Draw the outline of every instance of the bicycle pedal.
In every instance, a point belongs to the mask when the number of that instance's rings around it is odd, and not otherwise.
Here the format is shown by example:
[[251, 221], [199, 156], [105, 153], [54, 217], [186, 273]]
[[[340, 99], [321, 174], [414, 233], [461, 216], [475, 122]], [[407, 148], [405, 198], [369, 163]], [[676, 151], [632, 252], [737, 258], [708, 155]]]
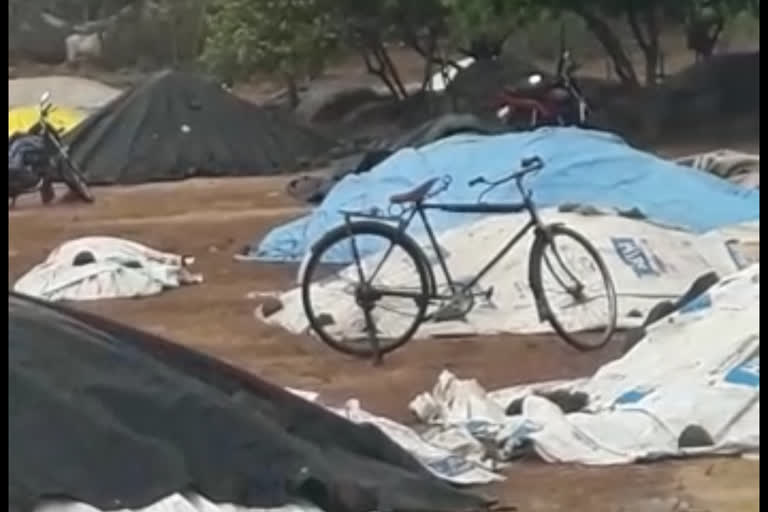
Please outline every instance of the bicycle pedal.
[[488, 300], [481, 304], [482, 309], [483, 308], [493, 310], [497, 310], [499, 309], [497, 305], [491, 300]]
[[465, 319], [465, 313], [464, 309], [454, 304], [448, 304], [440, 308], [431, 315], [431, 320], [437, 322], [461, 320]]

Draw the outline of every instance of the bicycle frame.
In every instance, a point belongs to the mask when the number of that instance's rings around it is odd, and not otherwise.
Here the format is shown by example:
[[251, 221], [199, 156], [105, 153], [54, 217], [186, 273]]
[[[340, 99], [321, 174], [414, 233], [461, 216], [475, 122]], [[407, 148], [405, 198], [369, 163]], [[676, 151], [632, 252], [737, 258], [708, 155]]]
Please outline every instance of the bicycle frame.
[[[530, 216], [529, 220], [475, 275], [469, 282], [461, 284], [467, 289], [471, 289], [476, 286], [479, 281], [532, 229], [541, 230], [543, 225], [535, 205], [532, 199], [532, 192], [524, 190], [520, 182], [516, 182], [523, 199], [521, 203], [416, 203], [400, 215], [391, 215], [385, 216], [353, 212], [344, 212], [347, 223], [350, 217], [367, 218], [383, 221], [397, 222], [399, 232], [404, 233], [418, 214], [425, 229], [432, 247], [436, 254], [442, 271], [450, 290], [454, 290], [456, 283], [440, 250], [436, 235], [428, 219], [426, 212], [430, 210], [436, 210], [457, 213], [513, 214], [527, 211]], [[419, 294], [404, 291], [388, 290], [386, 295], [408, 298], [417, 298]], [[434, 289], [430, 299], [445, 300], [450, 300], [454, 295], [441, 295]], [[385, 254], [379, 266], [390, 256], [391, 247]], [[377, 268], [372, 277], [377, 273]]]

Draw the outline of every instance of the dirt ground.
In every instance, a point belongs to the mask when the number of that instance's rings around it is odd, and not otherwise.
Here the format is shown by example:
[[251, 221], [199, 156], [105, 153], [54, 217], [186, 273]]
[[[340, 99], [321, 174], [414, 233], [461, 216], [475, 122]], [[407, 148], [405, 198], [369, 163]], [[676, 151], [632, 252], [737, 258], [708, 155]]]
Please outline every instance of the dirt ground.
[[[403, 421], [411, 421], [406, 404], [418, 393], [430, 388], [444, 367], [463, 377], [475, 377], [488, 389], [530, 381], [587, 375], [619, 352], [615, 346], [595, 354], [578, 354], [553, 337], [499, 337], [487, 339], [416, 341], [388, 358], [381, 368], [373, 369], [368, 362], [345, 358], [308, 337], [293, 336], [258, 322], [252, 313], [257, 304], [248, 293], [289, 288], [296, 269], [272, 265], [235, 262], [231, 255], [278, 223], [301, 214], [303, 209], [281, 193], [287, 178], [203, 180], [125, 188], [96, 189], [97, 204], [89, 206], [57, 204], [42, 208], [37, 197], [24, 198], [9, 216], [9, 279], [11, 283], [62, 241], [84, 235], [108, 235], [128, 238], [157, 248], [197, 256], [196, 268], [205, 274], [206, 284], [170, 291], [154, 298], [86, 304], [79, 306], [169, 337], [232, 363], [279, 384], [320, 391], [323, 400], [333, 403], [352, 397], [359, 398], [366, 409]], [[709, 458], [605, 469], [547, 465], [536, 462], [519, 462], [507, 471], [508, 482], [485, 490], [523, 511], [607, 511], [642, 512], [669, 511], [751, 512], [759, 509], [759, 463], [740, 459], [713, 459]]]

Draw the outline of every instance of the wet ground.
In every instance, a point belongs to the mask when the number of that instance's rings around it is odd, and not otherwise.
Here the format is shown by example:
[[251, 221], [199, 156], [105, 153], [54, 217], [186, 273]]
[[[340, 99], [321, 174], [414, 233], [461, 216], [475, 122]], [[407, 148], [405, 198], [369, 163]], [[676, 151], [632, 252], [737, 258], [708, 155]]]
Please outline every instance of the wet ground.
[[[195, 270], [203, 272], [206, 284], [170, 291], [153, 298], [81, 304], [82, 307], [171, 338], [235, 364], [279, 384], [319, 391], [325, 401], [335, 402], [352, 397], [359, 398], [366, 409], [403, 421], [411, 421], [406, 404], [417, 394], [432, 387], [441, 369], [448, 369], [462, 377], [476, 377], [487, 389], [539, 380], [584, 376], [619, 354], [616, 346], [591, 354], [577, 353], [553, 337], [526, 337], [504, 336], [483, 339], [415, 341], [386, 359], [382, 367], [373, 369], [369, 363], [341, 356], [308, 337], [294, 336], [256, 321], [252, 293], [290, 288], [296, 268], [233, 261], [233, 254], [277, 224], [302, 214], [303, 208], [281, 194], [287, 178], [207, 180], [126, 188], [95, 189], [98, 202], [90, 206], [56, 204], [43, 208], [36, 197], [24, 198], [9, 216], [9, 278], [11, 282], [46, 256], [49, 250], [65, 240], [88, 235], [106, 235], [128, 238], [156, 248], [196, 256]], [[643, 512], [670, 511], [751, 512], [759, 509], [759, 463], [741, 459], [709, 458], [612, 468], [587, 468], [545, 464], [533, 461], [517, 463], [508, 470], [508, 482], [485, 490], [524, 511], [606, 511]]]

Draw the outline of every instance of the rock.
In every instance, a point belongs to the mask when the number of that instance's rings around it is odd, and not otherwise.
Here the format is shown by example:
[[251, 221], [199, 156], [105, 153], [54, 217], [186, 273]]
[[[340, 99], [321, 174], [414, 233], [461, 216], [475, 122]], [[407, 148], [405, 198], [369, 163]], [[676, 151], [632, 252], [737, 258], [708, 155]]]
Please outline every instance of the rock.
[[[580, 411], [588, 404], [589, 397], [586, 393], [580, 392], [574, 392], [566, 390], [556, 390], [549, 392], [535, 393], [537, 395], [545, 398], [559, 406], [564, 413], [567, 414]], [[509, 404], [505, 412], [509, 416], [522, 414], [522, 403], [524, 399], [518, 399]]]
[[274, 297], [268, 297], [262, 302], [261, 309], [262, 313], [265, 318], [270, 316], [278, 312], [283, 309], [284, 305], [280, 300]]
[[705, 447], [714, 445], [714, 441], [710, 435], [705, 429], [698, 425], [688, 425], [680, 435], [678, 441], [679, 448]]

